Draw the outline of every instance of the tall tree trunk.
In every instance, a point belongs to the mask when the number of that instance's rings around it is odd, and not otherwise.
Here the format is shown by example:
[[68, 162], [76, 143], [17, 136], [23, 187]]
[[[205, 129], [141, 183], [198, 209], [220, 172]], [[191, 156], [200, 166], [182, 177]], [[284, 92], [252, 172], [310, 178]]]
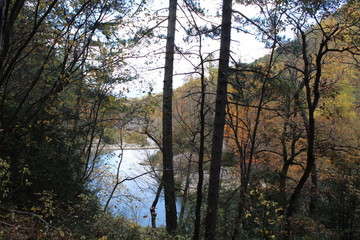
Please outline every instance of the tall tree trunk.
[[212, 142], [210, 171], [207, 210], [205, 222], [205, 239], [215, 239], [216, 226], [220, 184], [220, 173], [223, 144], [225, 117], [225, 112], [227, 100], [227, 86], [229, 74], [230, 43], [231, 37], [231, 28], [232, 6], [232, 0], [223, 0], [222, 16], [221, 39], [219, 64], [217, 90], [216, 99], [214, 129]]
[[315, 111], [320, 98], [320, 94], [319, 89], [322, 72], [322, 64], [323, 58], [326, 52], [326, 46], [329, 40], [329, 38], [320, 43], [319, 49], [316, 56], [316, 69], [315, 76], [313, 81], [313, 85], [310, 83], [311, 77], [310, 78], [311, 66], [310, 58], [308, 55], [308, 42], [307, 36], [305, 32], [301, 30], [302, 50], [302, 54], [304, 65], [304, 72], [303, 70], [304, 77], [303, 79], [305, 88], [306, 96], [307, 107], [309, 112], [308, 114], [307, 131], [307, 161], [306, 165], [305, 170], [291, 197], [288, 207], [286, 217], [286, 226], [285, 226], [287, 237], [286, 235], [287, 240], [290, 236], [291, 228], [291, 219], [295, 210], [297, 201], [304, 186], [314, 167], [316, 159], [314, 150], [315, 148], [315, 131], [316, 127], [315, 122]]
[[176, 19], [177, 0], [169, 0], [169, 12], [167, 34], [166, 54], [164, 79], [163, 98], [163, 177], [165, 201], [166, 221], [166, 228], [169, 233], [174, 232], [177, 227], [177, 218], [176, 203], [175, 192], [174, 175], [173, 162], [172, 139], [172, 93], [173, 69], [175, 41]]

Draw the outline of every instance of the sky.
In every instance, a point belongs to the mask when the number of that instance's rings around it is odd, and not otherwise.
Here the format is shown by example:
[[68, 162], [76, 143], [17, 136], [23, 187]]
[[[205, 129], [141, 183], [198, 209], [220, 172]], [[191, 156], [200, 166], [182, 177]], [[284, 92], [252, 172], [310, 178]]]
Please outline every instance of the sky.
[[[165, 38], [160, 39], [155, 37], [154, 38], [143, 42], [133, 49], [131, 54], [144, 57], [131, 58], [127, 61], [133, 72], [137, 74], [137, 80], [117, 87], [121, 90], [127, 89], [125, 96], [132, 98], [144, 96], [150, 92], [157, 93], [162, 92], [164, 75], [163, 68], [165, 61], [165, 47], [166, 43]], [[199, 58], [193, 54], [198, 52], [198, 40], [194, 39], [189, 42], [183, 42], [186, 35], [183, 27], [187, 25], [187, 19], [180, 8], [178, 8], [177, 15], [178, 20], [175, 44], [182, 52], [186, 52], [185, 58], [182, 54], [175, 54], [173, 88], [177, 88], [184, 84], [191, 75], [187, 74], [194, 71], [194, 65], [199, 65]], [[233, 28], [231, 46], [232, 56], [235, 60], [243, 62], [249, 63], [266, 54], [270, 51], [264, 47], [264, 43], [257, 40], [255, 36], [234, 30]], [[144, 24], [150, 26], [154, 26], [156, 22], [167, 17], [167, 11], [168, 1], [160, 0], [153, 0], [148, 2], [148, 15], [144, 13], [135, 19], [139, 25]], [[218, 16], [221, 12], [222, 0], [199, 0], [200, 6], [204, 8], [205, 12], [205, 18], [208, 19], [216, 25], [220, 25], [221, 20]], [[203, 56], [207, 56], [209, 53], [213, 53], [215, 59], [218, 55], [218, 50], [220, 47], [220, 43], [219, 39], [203, 38]], [[244, 12], [249, 16], [256, 16], [258, 10], [253, 7], [245, 7], [234, 4], [234, 9]], [[166, 37], [166, 30], [167, 22], [165, 21], [155, 32]], [[196, 23], [199, 25], [209, 24], [197, 17]], [[182, 1], [178, 1], [180, 5]]]

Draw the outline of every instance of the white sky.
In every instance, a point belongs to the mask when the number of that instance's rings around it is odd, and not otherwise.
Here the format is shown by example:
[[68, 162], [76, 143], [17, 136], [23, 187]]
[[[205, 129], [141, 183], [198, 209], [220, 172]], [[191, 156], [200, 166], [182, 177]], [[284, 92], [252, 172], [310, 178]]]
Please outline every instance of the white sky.
[[[151, 87], [155, 93], [161, 92], [163, 87], [163, 68], [165, 61], [165, 39], [154, 38], [148, 43], [143, 43], [133, 50], [131, 54], [135, 54], [139, 56], [147, 56], [144, 58], [139, 58], [128, 60], [134, 71], [138, 74], [139, 78], [130, 84], [128, 83], [124, 86], [118, 86], [122, 89], [127, 87], [129, 92], [125, 96], [132, 97], [137, 97], [145, 95]], [[252, 35], [239, 32], [233, 29], [231, 46], [232, 56], [235, 59], [242, 62], [251, 62], [260, 57], [264, 56], [269, 51], [264, 48], [264, 43], [260, 42]], [[191, 75], [184, 75], [193, 71], [193, 66], [181, 54], [175, 55], [173, 88], [176, 88], [184, 84]], [[178, 7], [177, 18], [178, 18], [175, 45], [188, 53], [194, 52], [198, 53], [198, 42], [185, 43], [183, 39], [186, 35], [181, 25], [186, 26], [186, 18]], [[201, 7], [205, 8], [205, 18], [211, 20], [218, 26], [221, 21], [220, 17], [216, 17], [221, 11], [222, 0], [200, 0]], [[162, 19], [168, 16], [167, 10], [168, 0], [153, 0], [148, 7], [151, 13], [150, 16], [155, 16], [155, 10], [164, 9], [156, 13], [160, 16], [156, 19]], [[219, 41], [207, 38], [203, 43], [203, 56], [207, 56], [209, 53], [214, 52], [214, 57], [217, 58], [220, 45]], [[250, 16], [256, 16], [256, 9], [253, 7], [240, 7], [234, 4], [234, 7]], [[137, 24], [148, 24], [152, 27], [156, 22], [146, 20], [150, 17], [143, 15], [137, 18]], [[167, 22], [164, 22], [156, 32], [166, 35], [166, 30]], [[188, 59], [191, 59], [192, 64], [196, 65], [200, 64], [197, 56], [186, 55]], [[202, 26], [205, 22], [198, 18], [197, 24]], [[182, 4], [181, 0], [177, 3]]]

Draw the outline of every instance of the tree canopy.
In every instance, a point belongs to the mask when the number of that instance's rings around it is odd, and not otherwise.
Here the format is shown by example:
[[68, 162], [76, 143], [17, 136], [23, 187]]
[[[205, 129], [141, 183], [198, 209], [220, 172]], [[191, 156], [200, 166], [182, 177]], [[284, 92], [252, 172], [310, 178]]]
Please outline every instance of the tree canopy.
[[[360, 176], [359, 171], [360, 141], [359, 46], [360, 8], [358, 1], [309, 0], [261, 1], [171, 1], [163, 9], [156, 1], [84, 0], [0, 0], [0, 238], [11, 239], [279, 239], [359, 239]], [[152, 228], [156, 228], [158, 200], [165, 195], [166, 227], [158, 231], [138, 224], [119, 211], [119, 201], [130, 201], [139, 197], [122, 194], [126, 182], [135, 180], [150, 173], [156, 182], [153, 205], [149, 206]], [[151, 141], [159, 149], [143, 163], [148, 172], [131, 177], [122, 174], [123, 153], [126, 145], [146, 147]], [[266, 54], [254, 61], [248, 62], [238, 47], [246, 41], [244, 36], [250, 36], [264, 45]], [[157, 76], [152, 72], [164, 68], [164, 92], [160, 93], [140, 89], [145, 85], [143, 75], [156, 81]], [[120, 149], [119, 160], [114, 166], [106, 165], [103, 158], [106, 148], [111, 149], [115, 146]], [[129, 95], [131, 88], [143, 93], [138, 99]], [[179, 74], [187, 80], [177, 89]]]

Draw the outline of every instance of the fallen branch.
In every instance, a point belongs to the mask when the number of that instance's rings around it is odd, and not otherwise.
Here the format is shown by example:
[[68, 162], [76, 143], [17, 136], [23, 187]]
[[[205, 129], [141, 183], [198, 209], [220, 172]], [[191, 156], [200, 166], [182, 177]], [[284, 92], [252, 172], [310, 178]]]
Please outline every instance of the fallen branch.
[[[0, 209], [6, 212], [13, 213], [21, 215], [25, 215], [30, 216], [38, 220], [44, 224], [45, 226], [45, 234], [46, 236], [48, 232], [50, 227], [53, 228], [48, 222], [39, 215], [34, 213], [25, 211], [17, 210], [11, 210], [1, 207], [0, 208]], [[11, 227], [17, 227], [15, 226], [10, 224], [2, 221], [0, 221], [0, 225], [1, 224]]]

